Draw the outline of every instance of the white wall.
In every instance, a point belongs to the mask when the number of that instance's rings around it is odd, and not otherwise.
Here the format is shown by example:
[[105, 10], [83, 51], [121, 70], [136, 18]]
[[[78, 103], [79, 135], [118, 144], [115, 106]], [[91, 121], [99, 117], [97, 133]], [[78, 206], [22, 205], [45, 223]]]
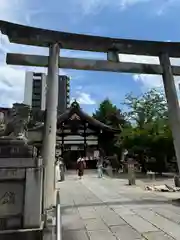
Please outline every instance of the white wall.
[[[84, 144], [84, 137], [76, 135], [72, 135], [64, 137], [64, 144]], [[90, 145], [97, 145], [98, 143], [98, 138], [95, 136], [88, 136], [86, 139], [87, 144]], [[60, 145], [62, 143], [62, 139], [61, 137], [57, 137], [57, 140]]]
[[46, 95], [47, 87], [46, 78], [47, 78], [45, 73], [43, 73], [42, 76], [42, 86], [41, 101], [41, 110], [45, 110], [46, 108]]
[[[25, 78], [25, 82], [24, 97], [24, 104], [26, 104], [30, 106], [32, 106], [32, 95], [33, 85], [33, 81], [34, 75], [33, 77], [33, 72], [26, 72]], [[42, 75], [42, 84], [41, 101], [41, 110], [45, 110], [46, 106], [46, 75], [44, 72]], [[38, 78], [39, 80], [39, 77]]]
[[23, 103], [28, 105], [31, 106], [32, 106], [32, 94], [33, 78], [33, 72], [26, 72], [25, 77], [25, 82], [24, 97], [24, 101]]

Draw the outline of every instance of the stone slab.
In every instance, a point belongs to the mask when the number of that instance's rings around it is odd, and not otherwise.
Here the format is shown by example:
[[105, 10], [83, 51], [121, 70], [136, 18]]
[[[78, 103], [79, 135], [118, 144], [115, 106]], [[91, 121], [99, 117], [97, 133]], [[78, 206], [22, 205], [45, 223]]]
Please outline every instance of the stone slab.
[[139, 216], [137, 215], [125, 215], [124, 214], [123, 219], [137, 231], [140, 233], [149, 232], [153, 232], [158, 231], [158, 229], [150, 223]]
[[123, 225], [127, 223], [117, 214], [112, 210], [107, 207], [96, 207], [96, 210], [98, 214], [102, 219], [108, 226], [112, 226]]
[[72, 230], [70, 231], [64, 231], [62, 235], [62, 239], [65, 240], [89, 240], [89, 238], [86, 231], [82, 230]]
[[162, 216], [163, 217], [164, 217], [174, 222], [179, 223], [180, 223], [180, 212], [179, 214], [174, 212], [171, 210], [163, 208], [155, 208], [157, 209], [153, 209], [153, 211]]
[[96, 218], [97, 214], [93, 208], [91, 207], [80, 207], [79, 208], [78, 207], [79, 213], [82, 219], [92, 219]]
[[117, 238], [117, 239], [124, 240], [128, 240], [141, 239], [141, 234], [138, 233], [138, 232], [128, 225], [124, 225], [122, 226], [114, 226], [110, 228], [111, 230]]
[[118, 208], [113, 208], [113, 211], [118, 214], [118, 215], [122, 217], [124, 215], [132, 215], [130, 214], [134, 215], [135, 213], [130, 209], [124, 206], [123, 208], [122, 205], [120, 209], [120, 207]]
[[[171, 240], [173, 235], [175, 240], [179, 240], [179, 224], [178, 224], [180, 212], [179, 207], [172, 206], [166, 197], [161, 192], [158, 197], [155, 193], [143, 191], [145, 189], [137, 186], [135, 187], [124, 186], [126, 181], [119, 179], [112, 179], [104, 177], [101, 181], [97, 178], [97, 174], [92, 172], [86, 172], [82, 180], [81, 181], [77, 180], [77, 176], [74, 175], [75, 171], [72, 175], [66, 175], [66, 181], [59, 183], [61, 198], [63, 230], [69, 230], [65, 232], [79, 232], [80, 236], [79, 239], [81, 239], [82, 232], [87, 232], [89, 240], [113, 239], [120, 240], [126, 239], [145, 240], [159, 240], [163, 239]], [[150, 211], [159, 213], [154, 217], [149, 214]], [[168, 233], [162, 233], [168, 230], [173, 232], [170, 238]], [[166, 229], [161, 230], [163, 223]], [[173, 198], [174, 192], [169, 195]], [[69, 238], [64, 240], [72, 239], [71, 234]], [[144, 209], [148, 213], [143, 213]]]
[[89, 231], [96, 230], [108, 230], [107, 224], [106, 226], [105, 223], [100, 219], [87, 219], [85, 220], [84, 221], [85, 225], [87, 230]]
[[171, 240], [175, 239], [171, 237], [163, 232], [148, 232], [150, 233], [145, 233], [144, 232], [143, 237], [145, 237], [145, 239], [150, 240]]
[[62, 215], [62, 228], [65, 230], [84, 230], [85, 228], [85, 226], [81, 218], [77, 215], [70, 215], [68, 216]]
[[[162, 230], [164, 232], [176, 239], [180, 239], [180, 225], [169, 220], [157, 214], [150, 210], [139, 210], [138, 209], [137, 214], [141, 216], [145, 219], [150, 222], [158, 228]], [[147, 232], [149, 231], [145, 231], [143, 232]]]
[[76, 215], [77, 217], [77, 214], [79, 218], [80, 217], [78, 209], [72, 206], [68, 206], [68, 208], [64, 207], [61, 207], [61, 214], [64, 216], [69, 216], [74, 215], [72, 216]]
[[90, 240], [117, 240], [117, 239], [113, 234], [112, 232], [103, 230], [98, 230], [96, 231], [88, 231], [89, 237]]

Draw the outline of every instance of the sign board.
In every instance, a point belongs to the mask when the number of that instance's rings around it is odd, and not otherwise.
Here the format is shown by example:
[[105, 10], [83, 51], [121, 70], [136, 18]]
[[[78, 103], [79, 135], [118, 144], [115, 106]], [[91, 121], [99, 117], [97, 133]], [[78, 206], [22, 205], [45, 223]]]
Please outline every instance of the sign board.
[[12, 183], [8, 182], [9, 183], [5, 182], [1, 183], [0, 181], [0, 216], [2, 217], [6, 217], [21, 214], [23, 214], [23, 207], [24, 191], [24, 187], [23, 182], [16, 182]]
[[4, 180], [3, 181], [6, 179], [25, 179], [25, 169], [9, 168], [10, 169], [6, 168], [8, 169], [0, 169], [0, 180]]

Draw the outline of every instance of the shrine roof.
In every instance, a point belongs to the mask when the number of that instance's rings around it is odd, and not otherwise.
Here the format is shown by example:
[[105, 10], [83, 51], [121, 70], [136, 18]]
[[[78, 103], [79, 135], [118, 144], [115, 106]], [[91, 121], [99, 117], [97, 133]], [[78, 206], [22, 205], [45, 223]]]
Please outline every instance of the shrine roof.
[[110, 126], [103, 123], [92, 117], [86, 113], [80, 108], [79, 104], [76, 101], [72, 103], [70, 108], [66, 110], [63, 114], [59, 115], [57, 119], [57, 125], [60, 125], [65, 121], [69, 119], [73, 120], [73, 118], [81, 121], [85, 121], [90, 125], [103, 130], [110, 132], [118, 132], [122, 131], [120, 129], [116, 129]]
[[[69, 109], [68, 109], [63, 113], [58, 115], [57, 120], [57, 128], [60, 128], [62, 123], [68, 120], [75, 120], [84, 121], [88, 123], [91, 127], [99, 128], [100, 129], [108, 132], [117, 133], [121, 132], [121, 129], [116, 129], [110, 126], [103, 123], [92, 117], [86, 113], [80, 108], [79, 104], [76, 101], [72, 103]], [[37, 125], [27, 130], [30, 131], [38, 131], [43, 129], [44, 127], [44, 123], [38, 123]]]

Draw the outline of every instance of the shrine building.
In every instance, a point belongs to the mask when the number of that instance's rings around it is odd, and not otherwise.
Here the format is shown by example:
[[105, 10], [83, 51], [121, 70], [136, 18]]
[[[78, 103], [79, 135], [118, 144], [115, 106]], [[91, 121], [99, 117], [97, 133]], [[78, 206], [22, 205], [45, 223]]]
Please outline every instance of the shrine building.
[[[119, 133], [119, 130], [113, 128], [101, 122], [90, 116], [81, 109], [78, 103], [75, 100], [71, 105], [69, 109], [68, 109], [57, 117], [57, 123], [56, 146], [56, 151], [59, 155], [63, 157], [65, 163], [67, 168], [70, 169], [75, 168], [76, 162], [79, 156], [86, 158], [88, 168], [95, 168], [96, 164], [96, 160], [100, 153], [101, 146], [100, 143], [102, 140], [105, 141], [114, 137], [115, 134]], [[29, 129], [28, 134], [28, 139], [34, 139], [35, 144], [42, 143], [44, 126], [42, 125]]]

